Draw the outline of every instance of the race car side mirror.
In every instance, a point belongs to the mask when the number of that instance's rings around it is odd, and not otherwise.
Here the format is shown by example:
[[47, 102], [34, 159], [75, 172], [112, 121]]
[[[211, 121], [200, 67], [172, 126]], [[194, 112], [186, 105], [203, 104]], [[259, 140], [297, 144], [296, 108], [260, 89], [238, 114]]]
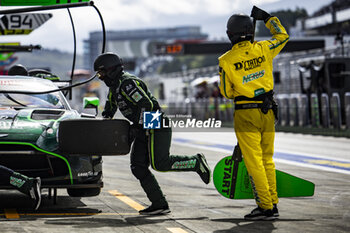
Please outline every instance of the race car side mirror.
[[95, 109], [95, 116], [99, 115], [98, 114], [99, 98], [97, 97], [84, 97], [83, 100], [83, 108], [86, 109]]

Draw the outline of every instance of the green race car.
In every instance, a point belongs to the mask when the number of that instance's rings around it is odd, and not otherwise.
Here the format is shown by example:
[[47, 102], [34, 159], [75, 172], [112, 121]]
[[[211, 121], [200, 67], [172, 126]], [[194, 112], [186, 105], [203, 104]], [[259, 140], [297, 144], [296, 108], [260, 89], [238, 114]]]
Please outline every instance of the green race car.
[[[58, 129], [61, 121], [73, 119], [81, 119], [83, 115], [79, 114], [76, 110], [71, 109], [63, 93], [59, 91], [43, 94], [18, 94], [13, 91], [26, 92], [43, 92], [57, 89], [57, 85], [52, 81], [41, 78], [26, 76], [0, 76], [0, 115], [0, 164], [31, 177], [41, 177], [42, 181], [42, 188], [66, 188], [70, 196], [94, 196], [99, 194], [103, 186], [102, 177], [102, 157], [95, 155], [73, 155], [65, 153], [59, 150], [58, 133]], [[9, 187], [0, 181], [0, 189]]]

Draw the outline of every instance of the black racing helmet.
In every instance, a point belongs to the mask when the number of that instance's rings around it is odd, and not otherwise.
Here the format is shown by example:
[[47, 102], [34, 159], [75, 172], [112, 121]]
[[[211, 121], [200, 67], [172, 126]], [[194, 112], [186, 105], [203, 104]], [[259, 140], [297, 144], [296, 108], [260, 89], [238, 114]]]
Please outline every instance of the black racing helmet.
[[100, 77], [106, 84], [109, 87], [117, 84], [117, 80], [118, 80], [123, 70], [123, 65], [122, 61], [117, 54], [109, 52], [102, 54], [98, 56], [94, 62], [94, 70], [99, 73]]
[[94, 63], [94, 70], [97, 71], [105, 70], [118, 66], [122, 66], [122, 61], [117, 54], [109, 52], [101, 54], [97, 57]]
[[248, 15], [242, 14], [233, 14], [229, 19], [227, 23], [227, 34], [232, 44], [235, 44], [241, 41], [250, 40], [253, 38], [254, 34], [254, 28], [253, 23], [251, 19]]
[[17, 65], [13, 65], [8, 71], [8, 75], [19, 75], [28, 76], [28, 72], [26, 68], [21, 64], [15, 64]]

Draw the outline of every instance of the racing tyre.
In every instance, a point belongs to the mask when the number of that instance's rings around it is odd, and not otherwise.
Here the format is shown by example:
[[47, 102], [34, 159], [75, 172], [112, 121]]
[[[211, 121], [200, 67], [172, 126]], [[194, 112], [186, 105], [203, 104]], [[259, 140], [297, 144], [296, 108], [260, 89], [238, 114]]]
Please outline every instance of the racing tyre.
[[68, 188], [67, 191], [68, 195], [72, 197], [90, 197], [99, 195], [101, 191], [101, 188]]
[[129, 139], [129, 129], [130, 123], [123, 119], [105, 120], [107, 119], [73, 119], [71, 120], [67, 120], [60, 122], [58, 133], [59, 141], [59, 147], [62, 152], [73, 155], [123, 155], [128, 154], [130, 150]]

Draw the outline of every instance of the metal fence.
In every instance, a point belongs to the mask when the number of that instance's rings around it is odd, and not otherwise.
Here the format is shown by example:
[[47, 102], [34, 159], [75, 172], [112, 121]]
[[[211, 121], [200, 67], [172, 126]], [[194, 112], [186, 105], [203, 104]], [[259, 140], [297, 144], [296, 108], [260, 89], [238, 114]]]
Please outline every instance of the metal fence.
[[[320, 129], [329, 129], [335, 131], [350, 131], [350, 92], [346, 92], [344, 96], [340, 96], [338, 93], [334, 93], [330, 96], [325, 93], [319, 96], [315, 94], [308, 95], [304, 94], [279, 94], [275, 96], [275, 98], [279, 106], [277, 128], [280, 126], [284, 129], [298, 128], [301, 129], [309, 128]], [[187, 115], [200, 120], [205, 120], [211, 118], [215, 118], [216, 120], [220, 120], [227, 125], [233, 125], [234, 103], [230, 100], [219, 98], [211, 98], [193, 99], [187, 99], [183, 102], [170, 102], [162, 103], [166, 113], [170, 115]]]
[[279, 106], [279, 121], [277, 125], [294, 127], [296, 126], [303, 127], [308, 126], [316, 128], [335, 129], [350, 129], [350, 93], [347, 92], [343, 97], [338, 94], [340, 93], [333, 93], [331, 97], [324, 93], [319, 96], [316, 94], [312, 94], [308, 96], [304, 94], [282, 94], [275, 96]]

